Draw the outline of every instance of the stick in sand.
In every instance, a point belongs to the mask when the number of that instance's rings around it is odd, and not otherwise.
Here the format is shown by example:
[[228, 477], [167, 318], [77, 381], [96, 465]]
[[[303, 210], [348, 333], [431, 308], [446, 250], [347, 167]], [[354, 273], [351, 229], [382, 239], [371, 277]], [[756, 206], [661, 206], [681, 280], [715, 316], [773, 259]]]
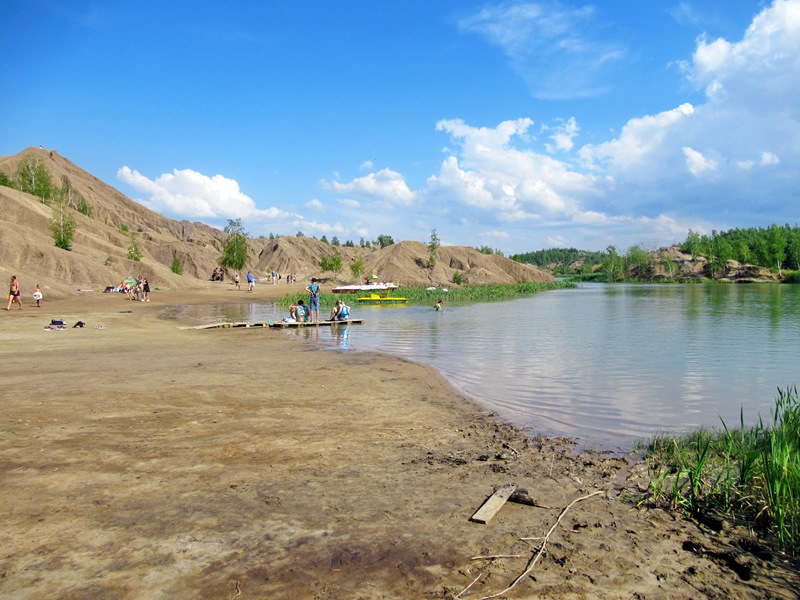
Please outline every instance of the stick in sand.
[[568, 511], [574, 504], [598, 495], [603, 494], [603, 491], [597, 491], [574, 500], [563, 509], [556, 521], [544, 537], [542, 544], [537, 552], [529, 562], [524, 572], [520, 575], [505, 589], [495, 594], [483, 597], [481, 600], [487, 600], [499, 597], [505, 594], [515, 587], [520, 581], [529, 575], [540, 558], [543, 554], [548, 542], [549, 538], [559, 524], [562, 519]]

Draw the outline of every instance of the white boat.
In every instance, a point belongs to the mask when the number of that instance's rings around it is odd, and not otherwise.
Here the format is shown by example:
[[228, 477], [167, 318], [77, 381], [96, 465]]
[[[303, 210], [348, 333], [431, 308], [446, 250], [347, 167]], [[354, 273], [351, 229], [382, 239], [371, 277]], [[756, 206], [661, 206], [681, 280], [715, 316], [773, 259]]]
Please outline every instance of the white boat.
[[333, 288], [331, 292], [335, 294], [344, 293], [360, 293], [364, 292], [368, 293], [381, 292], [385, 292], [399, 288], [400, 287], [392, 283], [379, 283], [375, 283], [344, 285]]

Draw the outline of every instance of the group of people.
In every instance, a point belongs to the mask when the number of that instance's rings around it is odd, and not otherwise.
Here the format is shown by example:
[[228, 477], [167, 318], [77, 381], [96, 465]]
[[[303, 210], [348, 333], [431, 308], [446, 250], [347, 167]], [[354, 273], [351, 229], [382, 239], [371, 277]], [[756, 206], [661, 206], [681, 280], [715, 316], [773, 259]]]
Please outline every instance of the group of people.
[[[248, 284], [248, 291], [250, 292], [254, 291], [255, 287], [255, 277], [251, 271], [247, 271], [246, 280]], [[241, 288], [241, 282], [240, 275], [237, 270], [234, 274], [234, 284], [238, 290], [242, 289]]]
[[149, 302], [150, 287], [148, 279], [140, 275], [136, 277], [136, 283], [129, 285], [127, 291], [129, 299], [136, 301]]
[[[7, 295], [8, 304], [5, 310], [10, 311], [12, 304], [18, 304], [19, 310], [23, 310], [23, 307], [21, 299], [21, 290], [19, 281], [16, 275], [13, 275], [10, 280], [8, 297]], [[39, 284], [37, 284], [33, 293], [33, 297], [37, 307], [41, 307], [41, 302], [44, 297]]]
[[[309, 294], [309, 304], [307, 307], [303, 299], [298, 300], [296, 304], [291, 305], [289, 319], [298, 322], [303, 322], [320, 323], [320, 287], [317, 279], [312, 277], [311, 282], [305, 289]], [[331, 311], [328, 321], [343, 321], [348, 319], [350, 315], [350, 307], [345, 304], [341, 299], [338, 299]]]

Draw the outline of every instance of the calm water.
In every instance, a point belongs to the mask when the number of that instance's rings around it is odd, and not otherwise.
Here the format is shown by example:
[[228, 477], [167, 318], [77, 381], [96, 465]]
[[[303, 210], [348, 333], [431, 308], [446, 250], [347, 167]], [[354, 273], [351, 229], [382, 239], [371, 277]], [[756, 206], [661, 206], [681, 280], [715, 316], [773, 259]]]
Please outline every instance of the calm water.
[[[367, 351], [378, 350], [435, 366], [459, 389], [515, 425], [531, 428], [535, 434], [575, 436], [585, 445], [606, 449], [628, 449], [635, 440], [660, 432], [680, 432], [702, 425], [738, 424], [742, 407], [748, 424], [769, 416], [778, 388], [800, 383], [800, 286], [752, 285], [622, 285], [586, 284], [577, 289], [552, 291], [513, 301], [465, 305], [447, 305], [441, 314], [430, 307], [400, 306], [359, 306], [352, 312], [366, 323], [339, 329], [317, 328], [265, 332], [265, 335], [291, 335], [307, 338], [326, 348]], [[184, 307], [182, 317], [205, 321], [278, 320], [287, 310], [270, 303]]]

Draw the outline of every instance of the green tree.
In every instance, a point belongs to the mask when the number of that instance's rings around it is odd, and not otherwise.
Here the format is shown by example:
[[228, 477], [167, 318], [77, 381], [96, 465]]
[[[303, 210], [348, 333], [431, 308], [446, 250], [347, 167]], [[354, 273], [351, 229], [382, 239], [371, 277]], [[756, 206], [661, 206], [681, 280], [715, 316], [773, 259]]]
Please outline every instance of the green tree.
[[380, 246], [380, 248], [384, 248], [394, 244], [394, 241], [392, 237], [388, 235], [380, 234], [375, 242], [375, 244]]
[[130, 235], [130, 241], [127, 252], [127, 258], [137, 262], [141, 261], [142, 255], [142, 250], [140, 245], [136, 237], [136, 234], [132, 232]]
[[689, 230], [686, 241], [682, 244], [681, 249], [690, 253], [692, 257], [692, 260], [696, 260], [700, 253], [701, 247], [701, 236], [696, 232]]
[[327, 235], [322, 235], [322, 238], [321, 236], [320, 241], [326, 244], [329, 244], [329, 242], [326, 236]]
[[351, 273], [358, 281], [362, 278], [365, 272], [365, 267], [363, 257], [360, 253], [351, 263], [350, 266]]
[[623, 278], [623, 260], [619, 255], [615, 246], [611, 245], [607, 247], [606, 256], [602, 263], [602, 268], [606, 275], [606, 277], [609, 282], [613, 282]]
[[323, 257], [320, 261], [319, 265], [321, 270], [324, 272], [331, 271], [336, 279], [342, 268], [342, 258], [338, 251], [334, 253], [334, 254], [328, 257]]
[[223, 245], [223, 253], [218, 260], [218, 264], [225, 269], [231, 269], [237, 271], [242, 270], [248, 262], [248, 235], [244, 229], [241, 219], [229, 220], [223, 231], [229, 235]]
[[335, 246], [339, 246], [340, 244], [340, 242], [337, 236], [334, 236], [331, 240], [331, 245]]
[[787, 253], [788, 238], [787, 233], [784, 228], [777, 225], [773, 225], [768, 229], [767, 238], [767, 247], [772, 261], [772, 265], [776, 266], [779, 274], [781, 274], [782, 266], [786, 259]]
[[71, 252], [73, 239], [77, 228], [77, 223], [75, 219], [69, 212], [68, 206], [62, 201], [58, 201], [53, 210], [49, 225], [54, 239], [55, 246]]
[[8, 187], [13, 188], [15, 187], [13, 182], [4, 172], [0, 171], [0, 186]]
[[440, 246], [440, 240], [438, 236], [435, 227], [431, 233], [428, 248], [429, 255], [428, 258], [428, 265], [430, 269], [434, 269], [436, 262], [436, 255], [437, 251]]
[[53, 186], [50, 174], [41, 159], [37, 157], [27, 156], [20, 164], [16, 173], [17, 189], [38, 196], [45, 203], [49, 202], [53, 195]]
[[183, 274], [183, 263], [181, 259], [176, 255], [172, 259], [171, 267], [171, 271], [176, 274], [181, 275]]

